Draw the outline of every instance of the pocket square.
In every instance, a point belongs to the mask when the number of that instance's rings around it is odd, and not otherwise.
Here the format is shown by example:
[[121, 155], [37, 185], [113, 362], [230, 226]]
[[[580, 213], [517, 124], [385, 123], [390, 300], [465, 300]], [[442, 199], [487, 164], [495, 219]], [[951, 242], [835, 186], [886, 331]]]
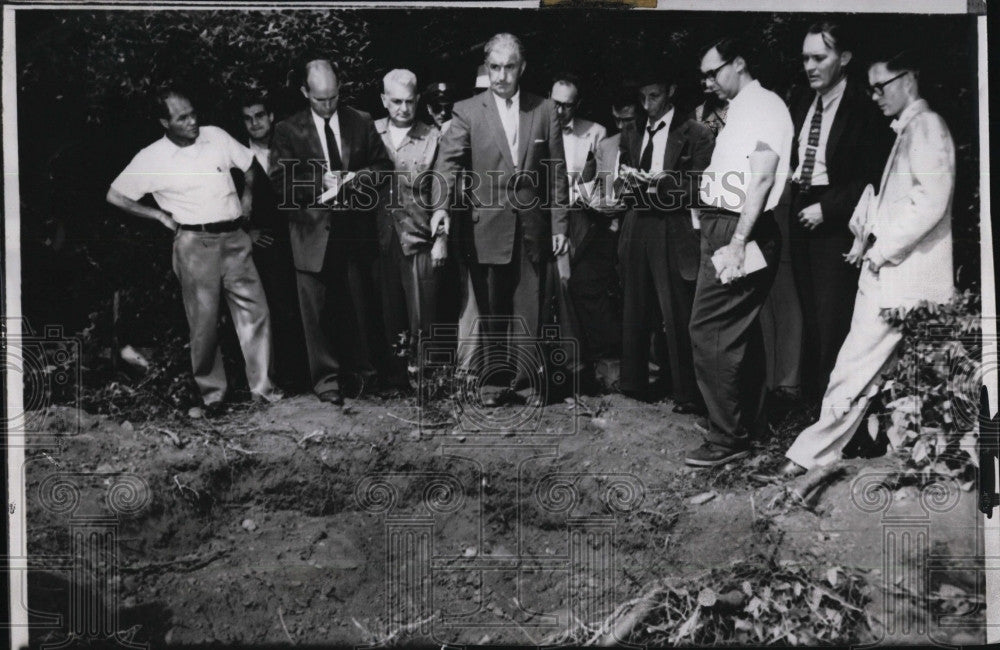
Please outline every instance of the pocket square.
[[535, 139], [534, 142], [535, 143], [543, 143], [547, 141], [543, 138], [539, 139]]

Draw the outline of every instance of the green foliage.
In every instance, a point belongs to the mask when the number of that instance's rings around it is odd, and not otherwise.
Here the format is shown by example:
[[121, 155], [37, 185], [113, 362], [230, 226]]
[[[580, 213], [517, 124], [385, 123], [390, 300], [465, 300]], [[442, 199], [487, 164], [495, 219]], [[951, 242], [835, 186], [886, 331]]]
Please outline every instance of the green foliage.
[[374, 83], [366, 22], [354, 11], [232, 11], [159, 11], [68, 13], [39, 37], [30, 40], [21, 57], [20, 91], [43, 94], [58, 101], [77, 102], [74, 107], [88, 123], [119, 122], [147, 116], [151, 91], [169, 81], [195, 90], [201, 103], [197, 108], [207, 114], [224, 115], [231, 99], [248, 90], [285, 88], [301, 59], [307, 55], [331, 57], [352, 74], [344, 80], [343, 95], [349, 99], [352, 93]]
[[972, 465], [977, 462], [977, 424], [980, 388], [983, 382], [981, 308], [978, 294], [968, 291], [956, 295], [948, 304], [922, 303], [915, 307], [882, 310], [882, 317], [903, 332], [903, 339], [898, 362], [890, 376], [884, 377], [880, 392], [886, 407], [886, 414], [870, 416], [870, 427], [882, 426], [892, 447], [902, 452], [906, 461], [902, 478], [916, 479], [921, 484], [933, 482], [937, 476], [958, 478], [965, 489], [971, 489], [974, 482]]

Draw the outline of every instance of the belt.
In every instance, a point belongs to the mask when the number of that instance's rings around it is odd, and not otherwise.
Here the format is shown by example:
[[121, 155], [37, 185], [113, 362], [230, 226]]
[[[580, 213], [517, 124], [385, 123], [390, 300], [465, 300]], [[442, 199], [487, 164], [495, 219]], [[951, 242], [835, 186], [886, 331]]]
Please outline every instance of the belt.
[[724, 217], [734, 218], [738, 219], [741, 215], [741, 212], [732, 211], [714, 207], [701, 208], [701, 215], [716, 215]]
[[242, 217], [232, 220], [208, 223], [206, 224], [180, 224], [179, 227], [181, 230], [202, 232], [214, 234], [230, 232], [240, 229], [243, 224], [244, 220]]

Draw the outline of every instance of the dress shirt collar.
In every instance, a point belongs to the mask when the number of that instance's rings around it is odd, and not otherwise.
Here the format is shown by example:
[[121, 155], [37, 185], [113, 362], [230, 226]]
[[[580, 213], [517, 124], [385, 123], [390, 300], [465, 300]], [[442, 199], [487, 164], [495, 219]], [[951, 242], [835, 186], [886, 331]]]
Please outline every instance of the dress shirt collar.
[[890, 123], [890, 127], [899, 135], [908, 123], [918, 114], [928, 109], [928, 105], [925, 99], [917, 99], [904, 109], [895, 120]]
[[[501, 97], [495, 93], [490, 91], [494, 98], [498, 107], [502, 111], [519, 111], [519, 98], [520, 90], [518, 89], [512, 97], [508, 100]], [[509, 109], [507, 103], [509, 101], [511, 102]]]
[[339, 125], [338, 112], [335, 112], [327, 121], [310, 109], [310, 113], [312, 117], [313, 121], [320, 133], [324, 133], [324, 124], [329, 124], [331, 128], [335, 133], [339, 131]]
[[839, 82], [824, 92], [817, 93], [822, 98], [824, 111], [830, 107], [833, 102], [842, 97], [846, 87], [847, 77], [843, 76]]
[[672, 105], [669, 110], [654, 123], [649, 123], [648, 119], [646, 129], [648, 134], [649, 128], [656, 128], [661, 123], [665, 124], [661, 130], [669, 130], [675, 109]]

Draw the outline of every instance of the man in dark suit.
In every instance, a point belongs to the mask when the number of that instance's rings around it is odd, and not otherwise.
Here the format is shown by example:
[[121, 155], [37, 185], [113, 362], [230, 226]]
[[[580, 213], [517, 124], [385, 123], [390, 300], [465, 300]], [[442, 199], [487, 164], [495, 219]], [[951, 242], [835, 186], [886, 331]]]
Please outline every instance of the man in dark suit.
[[860, 86], [847, 76], [847, 68], [852, 58], [852, 43], [839, 25], [827, 22], [810, 26], [803, 44], [803, 61], [810, 88], [793, 102], [791, 111], [795, 136], [792, 148], [790, 230], [792, 265], [803, 311], [804, 329], [804, 383], [807, 394], [823, 395], [840, 347], [850, 328], [858, 280], [858, 268], [844, 262], [844, 256], [850, 249], [854, 239], [847, 225], [865, 185], [878, 182], [891, 145], [883, 118]]
[[[286, 390], [304, 390], [308, 376], [305, 345], [296, 290], [295, 270], [293, 265], [287, 223], [276, 209], [276, 199], [273, 187], [268, 183], [261, 182], [253, 185], [253, 211], [250, 218], [250, 234], [253, 245], [253, 260], [261, 278], [271, 315], [275, 381]], [[246, 142], [254, 156], [257, 178], [266, 177], [269, 171], [271, 143], [274, 129], [274, 114], [268, 97], [260, 92], [244, 95], [240, 104], [242, 120], [247, 134]]]
[[619, 242], [624, 299], [623, 345], [621, 389], [639, 398], [649, 398], [648, 371], [650, 326], [663, 320], [675, 413], [703, 412], [702, 401], [694, 375], [690, 337], [688, 331], [700, 259], [700, 243], [692, 212], [697, 194], [697, 176], [710, 162], [715, 137], [707, 126], [680, 114], [671, 102], [676, 88], [668, 71], [656, 71], [639, 82], [640, 98], [648, 117], [642, 129], [629, 124], [622, 130], [620, 150], [626, 178], [633, 186], [634, 207], [626, 214]]
[[338, 104], [340, 86], [337, 71], [330, 61], [323, 59], [306, 63], [301, 90], [311, 107], [277, 124], [271, 150], [270, 178], [278, 193], [280, 210], [289, 218], [290, 236], [313, 389], [322, 401], [342, 406], [341, 382], [344, 369], [358, 373], [363, 385], [376, 377], [373, 363], [388, 368], [388, 350], [378, 318], [375, 287], [371, 274], [375, 252], [376, 173], [392, 170], [392, 163], [369, 114]]
[[[455, 104], [451, 123], [441, 140], [436, 168], [445, 182], [435, 184], [433, 197], [436, 208], [431, 225], [432, 232], [450, 230], [449, 213], [445, 208], [456, 187], [458, 172], [468, 170], [472, 176], [471, 227], [464, 237], [467, 246], [462, 311], [477, 310], [486, 332], [459, 331], [462, 341], [475, 340], [478, 334], [501, 336], [508, 331], [504, 319], [515, 315], [525, 319], [531, 337], [539, 335], [546, 267], [552, 255], [567, 255], [567, 185], [561, 127], [551, 101], [520, 91], [519, 80], [526, 66], [521, 42], [512, 34], [497, 34], [484, 47], [490, 86], [485, 92]], [[483, 399], [485, 406], [496, 406], [514, 399], [513, 390], [530, 379], [520, 372], [508, 389]], [[496, 369], [486, 368], [484, 376]]]

